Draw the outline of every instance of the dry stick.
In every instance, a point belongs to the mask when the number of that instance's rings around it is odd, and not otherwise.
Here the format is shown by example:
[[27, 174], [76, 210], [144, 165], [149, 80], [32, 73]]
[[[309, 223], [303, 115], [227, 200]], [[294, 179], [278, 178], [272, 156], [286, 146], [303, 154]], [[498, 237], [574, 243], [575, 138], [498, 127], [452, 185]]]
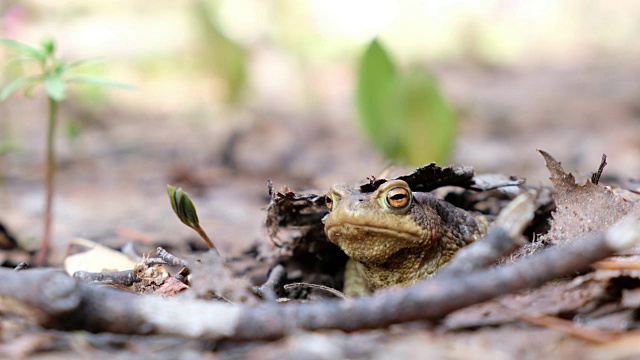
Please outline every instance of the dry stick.
[[15, 271], [21, 271], [26, 269], [29, 268], [29, 264], [26, 262], [21, 262], [12, 270]]
[[295, 288], [302, 288], [306, 287], [324, 291], [330, 293], [336, 297], [345, 300], [350, 301], [350, 298], [345, 295], [340, 291], [330, 287], [322, 285], [309, 283], [291, 283], [284, 286], [284, 290], [289, 290]]
[[275, 290], [276, 287], [281, 286], [282, 282], [286, 276], [286, 270], [284, 266], [280, 264], [278, 264], [272, 268], [269, 274], [266, 282], [262, 285], [253, 287], [252, 290], [259, 296], [268, 301], [277, 301], [277, 296]]
[[166, 250], [161, 247], [157, 247], [156, 252], [158, 256], [169, 264], [171, 265], [184, 267], [188, 266], [188, 264], [186, 260], [181, 259], [174, 255], [170, 253]]
[[601, 162], [597, 171], [598, 172], [593, 173], [591, 177], [591, 182], [596, 185], [598, 184], [604, 168], [607, 164], [606, 160], [607, 158], [606, 154], [603, 154], [602, 157]]
[[133, 285], [135, 282], [139, 281], [136, 277], [134, 270], [123, 270], [125, 271], [103, 272], [94, 272], [78, 271], [74, 272], [73, 277], [74, 278], [84, 282], [90, 283], [109, 284], [116, 284], [120, 285], [129, 286]]
[[426, 319], [437, 320], [458, 309], [505, 294], [539, 286], [548, 281], [586, 268], [593, 262], [640, 243], [640, 211], [635, 211], [605, 232], [594, 233], [564, 246], [541, 251], [518, 263], [459, 277], [435, 278], [405, 289], [377, 294], [370, 297], [358, 298], [350, 302], [330, 300], [306, 304], [293, 303], [287, 304], [261, 303], [255, 306], [243, 306], [199, 300], [164, 299], [152, 296], [139, 296], [116, 290], [81, 284], [61, 273], [35, 270], [24, 271], [0, 270], [0, 311], [27, 314], [43, 326], [61, 329], [81, 329], [96, 332], [103, 331], [132, 334], [144, 334], [153, 333], [203, 339], [276, 339], [298, 330], [336, 329], [351, 331], [384, 327], [392, 324]]
[[504, 257], [523, 245], [522, 232], [532, 222], [536, 206], [535, 201], [536, 192], [530, 191], [519, 195], [508, 204], [500, 213], [496, 221], [492, 224], [484, 238], [458, 251], [450, 263], [443, 269], [437, 273], [436, 277], [444, 277], [464, 274], [493, 265]]

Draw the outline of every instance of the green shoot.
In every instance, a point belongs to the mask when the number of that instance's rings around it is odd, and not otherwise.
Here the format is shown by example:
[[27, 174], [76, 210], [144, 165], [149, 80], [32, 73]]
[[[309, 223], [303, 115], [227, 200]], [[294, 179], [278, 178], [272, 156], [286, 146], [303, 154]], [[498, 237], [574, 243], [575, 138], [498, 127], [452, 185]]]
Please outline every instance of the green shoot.
[[7, 62], [6, 66], [12, 66], [27, 63], [34, 63], [38, 65], [39, 71], [35, 74], [18, 77], [0, 89], [0, 101], [4, 101], [19, 89], [23, 89], [25, 95], [29, 96], [37, 85], [44, 85], [44, 89], [48, 99], [48, 107], [46, 145], [45, 206], [43, 225], [43, 233], [39, 248], [34, 261], [38, 267], [44, 265], [48, 255], [50, 245], [52, 214], [52, 205], [54, 189], [55, 165], [55, 136], [58, 120], [58, 104], [67, 97], [67, 85], [77, 83], [124, 88], [132, 88], [128, 86], [94, 77], [78, 75], [73, 76], [73, 71], [92, 61], [83, 61], [71, 63], [66, 63], [55, 55], [56, 48], [53, 40], [49, 39], [43, 40], [39, 48], [17, 42], [13, 40], [0, 38], [0, 44], [12, 50], [17, 55]]
[[177, 215], [181, 222], [195, 231], [203, 238], [210, 250], [219, 255], [218, 251], [209, 237], [199, 224], [199, 220], [195, 206], [187, 193], [182, 190], [182, 188], [176, 188], [170, 185], [167, 185], [167, 191], [173, 211]]

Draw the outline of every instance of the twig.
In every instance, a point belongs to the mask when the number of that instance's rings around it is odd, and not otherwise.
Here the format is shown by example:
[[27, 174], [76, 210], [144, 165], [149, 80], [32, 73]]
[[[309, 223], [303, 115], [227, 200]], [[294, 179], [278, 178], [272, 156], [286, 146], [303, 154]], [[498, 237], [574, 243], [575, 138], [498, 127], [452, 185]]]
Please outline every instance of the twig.
[[275, 289], [276, 287], [281, 286], [283, 280], [286, 276], [286, 270], [284, 266], [280, 264], [276, 264], [270, 272], [266, 282], [260, 286], [256, 286], [252, 288], [255, 294], [261, 297], [266, 300], [271, 301], [277, 301], [277, 295]]
[[14, 313], [21, 310], [23, 315], [28, 314], [43, 326], [60, 329], [81, 329], [94, 332], [108, 332], [132, 334], [155, 333], [201, 339], [276, 339], [297, 330], [337, 329], [347, 331], [385, 327], [392, 324], [420, 320], [438, 320], [458, 309], [491, 299], [497, 296], [539, 286], [552, 279], [574, 273], [587, 267], [593, 262], [640, 243], [640, 212], [634, 210], [631, 214], [605, 232], [594, 233], [566, 245], [538, 252], [518, 263], [459, 277], [438, 277], [398, 291], [378, 293], [370, 297], [356, 298], [349, 302], [330, 300], [306, 304], [295, 303], [281, 304], [264, 302], [254, 306], [244, 306], [195, 300], [175, 299], [169, 300], [81, 284], [61, 273], [33, 270], [18, 272], [0, 269], [0, 300], [0, 311]]
[[289, 290], [294, 288], [305, 287], [326, 291], [343, 300], [350, 300], [350, 298], [345, 295], [340, 291], [330, 287], [322, 285], [309, 283], [292, 283], [284, 286], [284, 290]]
[[26, 262], [21, 262], [12, 270], [15, 271], [21, 271], [25, 269], [29, 268], [29, 264]]
[[591, 181], [592, 183], [597, 185], [598, 184], [604, 168], [607, 164], [606, 160], [607, 158], [606, 154], [603, 154], [602, 157], [601, 162], [597, 171], [598, 172], [593, 173], [591, 177]]
[[187, 261], [183, 260], [172, 254], [167, 251], [161, 247], [156, 248], [156, 254], [162, 259], [171, 265], [184, 267], [188, 266], [188, 265]]
[[484, 238], [458, 251], [450, 263], [435, 276], [444, 277], [470, 273], [478, 269], [489, 267], [524, 244], [521, 234], [533, 219], [536, 205], [534, 192], [528, 192], [519, 195], [506, 206], [500, 213], [496, 221], [492, 224]]
[[78, 271], [74, 272], [73, 277], [81, 281], [89, 283], [110, 284], [116, 284], [126, 286], [130, 286], [139, 281], [136, 277], [134, 270], [123, 270], [125, 271], [105, 272], [95, 272]]
[[168, 262], [161, 258], [157, 257], [153, 258], [145, 258], [143, 261], [143, 262], [146, 266], [151, 267], [157, 265], [170, 265]]

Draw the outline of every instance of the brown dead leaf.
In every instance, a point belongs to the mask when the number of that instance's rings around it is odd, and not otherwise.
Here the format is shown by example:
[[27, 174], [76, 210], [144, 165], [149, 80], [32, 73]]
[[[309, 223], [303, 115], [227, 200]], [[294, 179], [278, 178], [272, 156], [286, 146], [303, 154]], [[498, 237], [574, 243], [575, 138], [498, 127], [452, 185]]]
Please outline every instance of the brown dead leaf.
[[582, 185], [577, 185], [574, 176], [570, 173], [565, 172], [560, 163], [545, 151], [539, 150], [544, 158], [551, 175], [550, 179], [553, 184], [555, 191], [553, 197], [558, 208], [554, 213], [550, 231], [543, 237], [543, 241], [553, 244], [561, 244], [571, 239], [575, 239], [594, 231], [602, 231], [608, 228], [622, 218], [632, 208], [632, 204], [613, 192], [609, 187], [594, 184], [589, 179]]
[[154, 293], [165, 297], [170, 296], [174, 296], [183, 291], [189, 288], [187, 285], [173, 277], [169, 275], [163, 283]]

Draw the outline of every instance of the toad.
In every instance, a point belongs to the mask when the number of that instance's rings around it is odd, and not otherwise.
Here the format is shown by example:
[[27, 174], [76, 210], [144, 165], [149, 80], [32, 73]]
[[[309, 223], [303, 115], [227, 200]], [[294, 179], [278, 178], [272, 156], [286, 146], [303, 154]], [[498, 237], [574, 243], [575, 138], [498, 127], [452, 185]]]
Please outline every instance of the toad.
[[377, 290], [395, 285], [408, 286], [431, 276], [451, 259], [458, 249], [478, 239], [486, 232], [488, 221], [483, 216], [476, 216], [445, 201], [437, 198], [429, 192], [412, 192], [406, 181], [396, 179], [385, 182], [372, 192], [364, 192], [360, 189], [345, 185], [333, 185], [326, 199], [326, 203], [331, 212], [323, 219], [326, 233], [330, 241], [340, 247], [349, 258], [346, 266], [344, 291], [347, 296], [365, 295]]

